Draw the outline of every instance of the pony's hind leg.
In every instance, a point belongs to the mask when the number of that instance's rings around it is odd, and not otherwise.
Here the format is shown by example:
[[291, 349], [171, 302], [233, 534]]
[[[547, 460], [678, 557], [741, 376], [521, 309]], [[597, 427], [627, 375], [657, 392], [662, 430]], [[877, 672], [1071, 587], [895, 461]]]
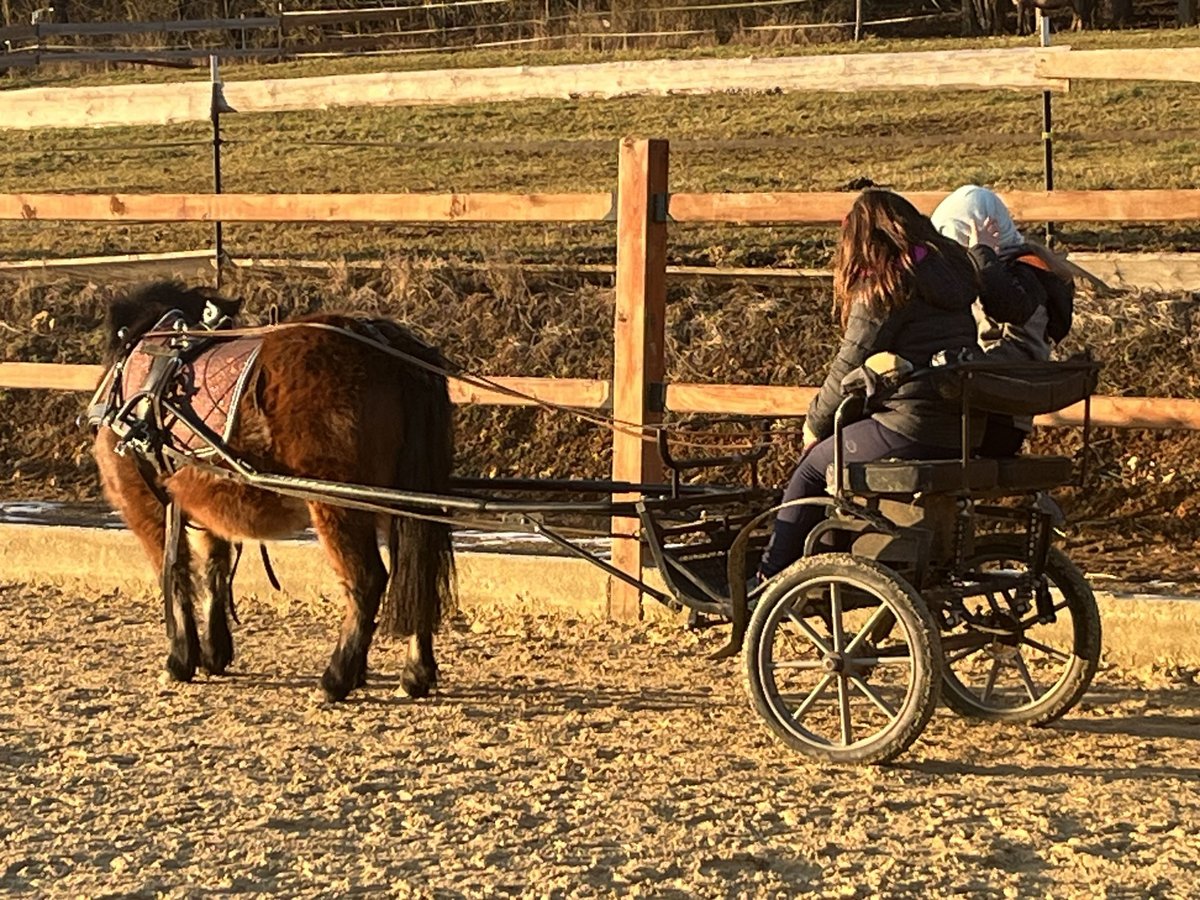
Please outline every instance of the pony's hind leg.
[[383, 618], [390, 629], [408, 635], [406, 662], [401, 677], [402, 688], [412, 699], [420, 699], [429, 695], [438, 683], [438, 669], [434, 653], [434, 633], [440, 617], [439, 593], [445, 576], [440, 559], [439, 532], [445, 526], [412, 518], [396, 517], [391, 520], [388, 537], [391, 572], [389, 586], [390, 602]]
[[[163, 565], [171, 570], [164, 586], [164, 601], [169, 650], [166, 666], [168, 672], [175, 681], [188, 682], [193, 678], [200, 659], [200, 645], [194, 610], [194, 590], [191, 566], [191, 549], [185, 533], [186, 519], [168, 509], [168, 525], [166, 531], [166, 548]], [[169, 520], [172, 515], [177, 515], [177, 520], [173, 525]]]
[[353, 688], [365, 685], [368, 654], [381, 598], [387, 582], [387, 573], [378, 549], [374, 514], [348, 510], [313, 502], [309, 507], [313, 525], [343, 585], [346, 597], [346, 611], [338, 641], [328, 666], [322, 677], [322, 688], [328, 699], [343, 700]]
[[425, 697], [436, 687], [438, 672], [434, 654], [433, 634], [428, 632], [411, 635], [409, 639], [406, 663], [401, 678], [401, 684], [406, 693], [415, 700]]
[[206, 531], [201, 533], [199, 542], [204, 552], [205, 561], [204, 566], [206, 593], [205, 628], [200, 640], [200, 665], [211, 675], [223, 675], [234, 657], [233, 639], [229, 622], [229, 615], [233, 607], [232, 584], [231, 580], [232, 548], [229, 542]]

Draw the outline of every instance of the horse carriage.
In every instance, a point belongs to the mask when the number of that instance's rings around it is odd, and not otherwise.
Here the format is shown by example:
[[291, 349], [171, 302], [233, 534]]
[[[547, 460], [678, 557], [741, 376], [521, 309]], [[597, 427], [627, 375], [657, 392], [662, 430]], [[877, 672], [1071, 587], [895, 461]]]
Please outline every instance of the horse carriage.
[[[1062, 516], [1047, 492], [1083, 480], [1083, 467], [1064, 457], [895, 461], [844, 464], [840, 450], [843, 425], [900, 384], [867, 382], [846, 395], [835, 421], [838, 444], [826, 497], [796, 501], [824, 506], [825, 518], [809, 537], [803, 559], [760, 585], [746, 579], [765, 545], [781, 493], [760, 485], [757, 472], [768, 442], [721, 457], [680, 459], [666, 428], [655, 435], [670, 483], [450, 478], [448, 377], [486, 384], [486, 379], [453, 372], [438, 353], [386, 320], [317, 317], [260, 329], [228, 328], [238, 305], [206, 293], [167, 286], [114, 310], [110, 370], [96, 393], [91, 414], [104, 489], [162, 571], [172, 676], [187, 681], [199, 666], [220, 674], [232, 659], [230, 543], [242, 537], [270, 538], [310, 520], [347, 587], [347, 618], [322, 684], [332, 700], [365, 683], [367, 650], [376, 625], [411, 639], [403, 683], [413, 697], [429, 693], [437, 679], [432, 639], [448, 589], [450, 527], [456, 525], [529, 530], [676, 610], [689, 610], [692, 626], [729, 625], [731, 637], [716, 656], [742, 655], [746, 684], [755, 708], [781, 740], [808, 757], [838, 763], [882, 763], [896, 758], [920, 735], [941, 698], [960, 715], [1008, 723], [1046, 724], [1070, 710], [1091, 683], [1100, 655], [1100, 623], [1095, 597], [1082, 574], [1052, 542]], [[903, 376], [932, 379], [942, 396], [960, 403], [964, 441], [981, 414], [1037, 415], [1084, 401], [1086, 461], [1088, 400], [1097, 383], [1098, 364], [1078, 360], [1014, 366], [975, 361], [952, 362]], [[581, 537], [609, 537], [612, 517], [634, 517], [663, 587], [634, 578], [584, 546]], [[193, 608], [192, 543], [179, 537], [190, 524], [206, 535], [207, 612], [199, 618]], [[748, 486], [692, 482], [708, 468], [746, 466]], [[376, 544], [379, 522], [389, 523], [390, 578]]]

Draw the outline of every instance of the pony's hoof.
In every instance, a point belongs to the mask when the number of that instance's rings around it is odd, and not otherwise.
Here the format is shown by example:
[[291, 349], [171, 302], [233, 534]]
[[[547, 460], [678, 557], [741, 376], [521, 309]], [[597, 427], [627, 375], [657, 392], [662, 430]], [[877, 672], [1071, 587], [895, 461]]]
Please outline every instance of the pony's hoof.
[[421, 699], [427, 697], [437, 685], [437, 669], [418, 666], [406, 666], [401, 675], [401, 687], [408, 696], [413, 699]]
[[331, 669], [327, 669], [321, 679], [321, 688], [326, 699], [332, 702], [340, 702], [346, 698], [354, 686], [353, 680], [349, 681], [337, 674]]
[[224, 674], [234, 658], [234, 652], [231, 640], [230, 642], [219, 642], [214, 646], [202, 646], [201, 653], [201, 666], [209, 675], [219, 676]]
[[188, 663], [172, 653], [168, 657], [166, 663], [166, 669], [172, 681], [187, 683], [192, 681], [195, 674], [196, 668], [195, 663]]

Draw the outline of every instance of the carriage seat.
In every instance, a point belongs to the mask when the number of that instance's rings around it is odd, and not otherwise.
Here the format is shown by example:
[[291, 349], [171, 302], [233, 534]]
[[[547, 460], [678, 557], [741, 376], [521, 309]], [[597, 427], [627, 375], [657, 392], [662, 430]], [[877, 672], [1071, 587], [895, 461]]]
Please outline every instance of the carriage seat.
[[[960, 460], [887, 460], [846, 464], [844, 485], [852, 494], [868, 497], [969, 492], [976, 495], [1000, 496], [1046, 490], [1069, 483], [1073, 479], [1074, 465], [1070, 458], [1058, 456], [1021, 456], [1007, 459], [972, 459], [964, 472]], [[831, 466], [827, 474], [829, 489], [833, 490], [833, 471]]]
[[[845, 486], [851, 493], [861, 496], [884, 496], [991, 491], [998, 487], [998, 465], [994, 459], [971, 460], [965, 470], [960, 460], [882, 460], [870, 462], [850, 463], [845, 466]], [[827, 484], [833, 489], [832, 466], [827, 475]]]

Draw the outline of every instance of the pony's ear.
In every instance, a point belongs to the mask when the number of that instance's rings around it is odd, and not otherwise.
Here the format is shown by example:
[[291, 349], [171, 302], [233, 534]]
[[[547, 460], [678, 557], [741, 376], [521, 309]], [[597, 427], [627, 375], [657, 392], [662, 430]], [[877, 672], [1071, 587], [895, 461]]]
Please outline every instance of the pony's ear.
[[119, 343], [119, 336], [123, 330], [129, 330], [140, 324], [146, 317], [146, 307], [136, 299], [128, 296], [122, 296], [112, 302], [109, 306], [107, 316], [110, 340], [114, 345]]
[[243, 298], [237, 297], [228, 297], [221, 294], [215, 289], [209, 288], [201, 288], [200, 292], [207, 304], [214, 306], [225, 316], [233, 318], [239, 314], [244, 304]]

